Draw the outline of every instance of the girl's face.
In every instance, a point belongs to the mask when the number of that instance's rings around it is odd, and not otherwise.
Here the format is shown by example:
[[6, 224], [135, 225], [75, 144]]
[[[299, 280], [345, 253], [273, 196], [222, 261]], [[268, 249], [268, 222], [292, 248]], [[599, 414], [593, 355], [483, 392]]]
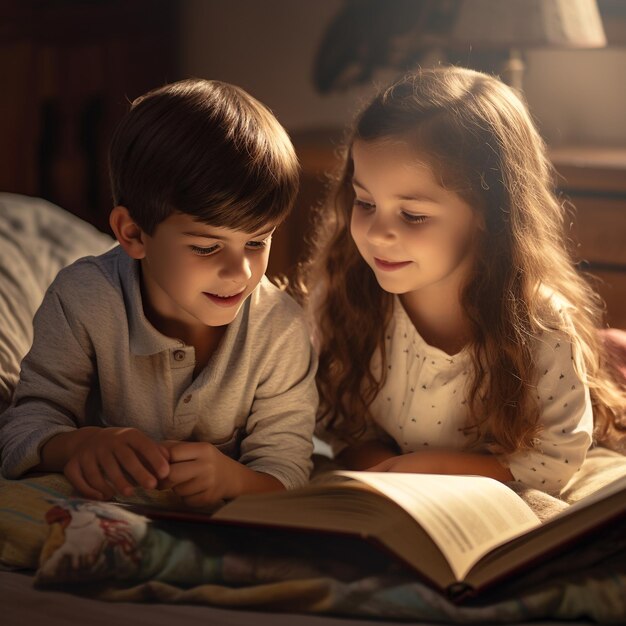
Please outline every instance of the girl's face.
[[431, 168], [404, 144], [357, 141], [352, 148], [354, 171], [353, 182], [355, 197], [351, 220], [351, 234], [361, 255], [374, 272], [382, 289], [391, 293], [421, 295], [437, 299], [459, 298], [460, 289], [471, 271], [474, 257], [474, 241], [479, 221], [476, 212], [456, 193], [443, 188]]
[[236, 316], [245, 299], [252, 293], [264, 274], [268, 263], [273, 226], [268, 226], [253, 234], [235, 230], [210, 226], [197, 221], [187, 214], [175, 213], [159, 224], [151, 236], [143, 234], [145, 256], [142, 260], [142, 284], [147, 304], [159, 319], [172, 321], [190, 328], [202, 326], [221, 326], [230, 323]]

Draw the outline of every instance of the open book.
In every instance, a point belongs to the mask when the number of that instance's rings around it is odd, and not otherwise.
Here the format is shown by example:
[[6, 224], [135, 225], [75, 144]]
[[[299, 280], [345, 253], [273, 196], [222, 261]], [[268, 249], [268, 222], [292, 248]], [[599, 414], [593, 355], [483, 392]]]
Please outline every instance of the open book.
[[322, 475], [306, 487], [291, 491], [242, 496], [211, 512], [190, 511], [180, 512], [139, 508], [147, 516], [194, 519], [220, 523], [329, 532], [356, 536], [384, 547], [436, 587], [454, 597], [478, 591], [547, 556], [592, 530], [626, 513], [626, 476], [614, 481], [542, 523], [528, 505], [508, 487], [490, 478], [474, 476], [446, 476], [419, 474], [334, 471]]

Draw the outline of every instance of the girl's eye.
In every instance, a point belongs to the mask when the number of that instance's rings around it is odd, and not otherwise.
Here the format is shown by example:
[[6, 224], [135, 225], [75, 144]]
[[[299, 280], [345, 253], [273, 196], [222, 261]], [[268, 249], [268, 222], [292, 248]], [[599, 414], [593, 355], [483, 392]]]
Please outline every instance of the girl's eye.
[[364, 201], [363, 200], [355, 199], [353, 204], [358, 207], [367, 211], [375, 209], [375, 204]]
[[270, 240], [269, 236], [268, 238], [265, 239], [260, 241], [249, 241], [246, 245], [250, 248], [255, 250], [259, 250], [265, 248], [268, 244]]
[[190, 248], [194, 254], [201, 256], [206, 256], [210, 255], [218, 250], [220, 244], [214, 244], [213, 246], [207, 247], [200, 247], [193, 245], [190, 246]]
[[408, 222], [412, 224], [422, 223], [428, 220], [430, 216], [423, 215], [419, 215], [408, 213], [402, 210], [402, 215], [404, 219]]

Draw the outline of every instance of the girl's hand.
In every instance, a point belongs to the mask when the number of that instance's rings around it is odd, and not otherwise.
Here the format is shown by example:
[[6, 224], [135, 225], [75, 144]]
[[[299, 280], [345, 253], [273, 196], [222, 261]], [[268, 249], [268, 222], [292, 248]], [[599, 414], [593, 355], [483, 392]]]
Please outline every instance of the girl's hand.
[[425, 451], [423, 452], [415, 452], [403, 454], [391, 457], [367, 469], [367, 471], [384, 472], [426, 473], [437, 474], [449, 472], [443, 471], [443, 462], [447, 453]]
[[388, 459], [397, 457], [398, 452], [398, 448], [387, 443], [384, 443], [377, 440], [371, 440], [364, 443], [356, 444], [347, 447], [337, 456], [336, 460], [344, 467], [351, 470], [366, 470], [372, 466], [377, 465]]
[[252, 470], [241, 463], [223, 454], [213, 445], [207, 442], [190, 442], [162, 441], [162, 445], [169, 449], [170, 472], [166, 480], [161, 483], [161, 488], [171, 488], [189, 507], [201, 507], [213, 505], [225, 499], [230, 499], [244, 493], [255, 493], [280, 490], [284, 489], [282, 483], [272, 476]]
[[109, 427], [91, 429], [87, 436], [80, 437], [63, 468], [63, 472], [72, 485], [84, 496], [95, 499], [110, 499], [116, 492], [127, 496], [132, 495], [135, 484], [147, 489], [156, 488], [159, 479], [165, 479], [169, 472], [169, 451], [136, 428], [127, 428]]
[[476, 475], [489, 477], [504, 482], [514, 480], [513, 476], [509, 470], [501, 464], [497, 458], [490, 454], [481, 454], [441, 450], [429, 450], [402, 454], [385, 460], [369, 468], [368, 471], [442, 474], [461, 475]]

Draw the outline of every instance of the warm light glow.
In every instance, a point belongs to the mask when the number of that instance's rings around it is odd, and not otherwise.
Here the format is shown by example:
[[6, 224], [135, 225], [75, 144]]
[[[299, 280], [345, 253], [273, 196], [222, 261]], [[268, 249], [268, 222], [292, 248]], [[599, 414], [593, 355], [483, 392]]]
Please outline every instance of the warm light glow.
[[452, 40], [475, 47], [504, 47], [508, 48], [547, 47], [572, 48], [594, 48], [606, 46], [606, 39], [596, 0], [464, 0], [460, 6], [457, 20], [452, 33]]

